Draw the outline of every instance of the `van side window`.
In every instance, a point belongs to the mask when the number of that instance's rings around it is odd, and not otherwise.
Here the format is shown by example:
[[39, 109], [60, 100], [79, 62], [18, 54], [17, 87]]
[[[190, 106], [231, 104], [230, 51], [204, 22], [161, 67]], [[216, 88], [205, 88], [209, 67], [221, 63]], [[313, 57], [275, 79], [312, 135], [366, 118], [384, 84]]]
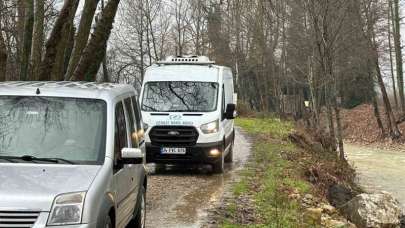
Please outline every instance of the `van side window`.
[[124, 100], [126, 111], [127, 109], [128, 117], [129, 129], [130, 137], [131, 141], [130, 144], [132, 147], [133, 148], [137, 148], [140, 141], [136, 140], [137, 128], [135, 125], [135, 115], [132, 103], [131, 98], [127, 98]]
[[120, 165], [121, 155], [121, 150], [126, 147], [128, 147], [127, 134], [125, 115], [123, 106], [122, 102], [120, 102], [116, 104], [115, 113], [115, 134], [114, 141], [115, 139], [114, 146], [114, 169], [121, 169], [123, 165]]
[[226, 119], [225, 118], [226, 105], [225, 102], [225, 87], [223, 84], [222, 97], [222, 120]]

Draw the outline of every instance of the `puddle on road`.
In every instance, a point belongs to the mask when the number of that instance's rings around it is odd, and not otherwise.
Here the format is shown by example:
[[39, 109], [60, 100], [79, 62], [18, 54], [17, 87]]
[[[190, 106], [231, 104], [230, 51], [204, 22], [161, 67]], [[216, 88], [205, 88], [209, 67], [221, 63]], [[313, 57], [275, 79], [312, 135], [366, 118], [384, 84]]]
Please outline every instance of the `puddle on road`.
[[152, 170], [149, 180], [149, 185], [151, 192], [148, 192], [148, 203], [147, 226], [152, 228], [167, 227], [201, 227], [207, 217], [207, 211], [217, 205], [229, 186], [230, 183], [238, 177], [238, 173], [244, 166], [247, 162], [250, 154], [250, 144], [247, 138], [237, 128], [234, 150], [234, 163], [226, 166], [226, 173], [222, 175], [211, 175], [209, 167], [195, 167], [169, 166], [156, 171], [154, 166], [148, 167]]
[[377, 191], [386, 191], [391, 193], [398, 199], [401, 204], [403, 209], [405, 209], [405, 151], [394, 151], [384, 150], [347, 144], [345, 148], [349, 162], [356, 168], [359, 184], [365, 188], [365, 190], [372, 192]]

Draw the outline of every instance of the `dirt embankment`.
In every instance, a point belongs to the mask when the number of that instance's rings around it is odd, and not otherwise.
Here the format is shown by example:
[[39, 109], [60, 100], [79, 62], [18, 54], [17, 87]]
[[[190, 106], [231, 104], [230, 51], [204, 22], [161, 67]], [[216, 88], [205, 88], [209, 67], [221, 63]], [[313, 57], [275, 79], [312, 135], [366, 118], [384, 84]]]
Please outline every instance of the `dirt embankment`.
[[[405, 147], [400, 143], [396, 142], [392, 142], [388, 137], [383, 137], [377, 123], [376, 118], [374, 114], [374, 110], [372, 105], [367, 104], [363, 104], [356, 107], [352, 109], [343, 109], [341, 113], [343, 122], [345, 142], [352, 143], [364, 145], [370, 145], [370, 144], [383, 147]], [[380, 109], [381, 116], [385, 126], [387, 127], [385, 114], [383, 106]], [[402, 133], [405, 133], [405, 121], [399, 125], [399, 127]], [[397, 118], [399, 118], [399, 113], [396, 113]]]
[[[241, 176], [240, 180], [233, 184], [231, 194], [224, 199], [220, 207], [214, 211], [211, 222], [208, 227], [298, 227], [355, 227], [339, 213], [338, 208], [333, 206], [328, 202], [329, 190], [332, 186], [343, 188], [351, 194], [352, 190], [350, 189], [353, 175], [353, 170], [345, 163], [338, 162], [332, 154], [311, 149], [313, 145], [318, 145], [307, 132], [298, 132], [293, 123], [280, 120], [276, 118], [266, 117], [268, 118], [246, 118], [238, 119], [238, 124], [252, 137], [253, 143], [251, 159]], [[339, 199], [333, 201], [340, 203]]]

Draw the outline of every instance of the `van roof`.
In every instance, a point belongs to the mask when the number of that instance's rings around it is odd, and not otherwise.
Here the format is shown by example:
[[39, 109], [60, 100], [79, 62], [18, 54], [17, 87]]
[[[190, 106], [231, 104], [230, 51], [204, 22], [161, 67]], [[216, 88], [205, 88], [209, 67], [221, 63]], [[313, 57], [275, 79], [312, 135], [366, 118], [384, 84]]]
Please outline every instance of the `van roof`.
[[207, 65], [185, 65], [181, 64], [177, 65], [173, 64], [174, 65], [154, 65], [148, 68], [146, 72], [144, 82], [157, 81], [190, 81], [213, 82], [220, 82], [221, 78], [220, 72], [224, 69], [229, 69], [226, 67], [214, 65], [209, 66]]
[[37, 89], [41, 96], [60, 97], [70, 97], [100, 99], [108, 100], [127, 93], [134, 92], [136, 91], [131, 85], [123, 84], [107, 83], [67, 81], [10, 81], [6, 82], [0, 82], [0, 95], [30, 96], [37, 95]]

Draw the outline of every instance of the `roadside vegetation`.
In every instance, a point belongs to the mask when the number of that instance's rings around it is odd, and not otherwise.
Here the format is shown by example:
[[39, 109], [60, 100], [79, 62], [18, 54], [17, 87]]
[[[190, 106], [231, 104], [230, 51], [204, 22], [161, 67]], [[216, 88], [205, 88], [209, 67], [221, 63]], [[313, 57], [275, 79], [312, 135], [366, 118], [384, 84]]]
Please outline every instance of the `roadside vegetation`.
[[[224, 203], [226, 208], [220, 219], [221, 227], [227, 228], [248, 227], [313, 227], [321, 224], [316, 215], [308, 214], [308, 208], [314, 208], [329, 204], [326, 199], [327, 188], [335, 182], [349, 183], [354, 172], [346, 166], [340, 163], [338, 157], [324, 156], [317, 156], [315, 152], [308, 151], [291, 142], [290, 135], [297, 131], [295, 125], [291, 122], [269, 117], [262, 118], [243, 118], [236, 120], [237, 124], [252, 138], [252, 156], [251, 161], [242, 174], [241, 179], [232, 186], [233, 196]], [[329, 218], [344, 220], [334, 209]], [[321, 213], [325, 209], [320, 208]]]

